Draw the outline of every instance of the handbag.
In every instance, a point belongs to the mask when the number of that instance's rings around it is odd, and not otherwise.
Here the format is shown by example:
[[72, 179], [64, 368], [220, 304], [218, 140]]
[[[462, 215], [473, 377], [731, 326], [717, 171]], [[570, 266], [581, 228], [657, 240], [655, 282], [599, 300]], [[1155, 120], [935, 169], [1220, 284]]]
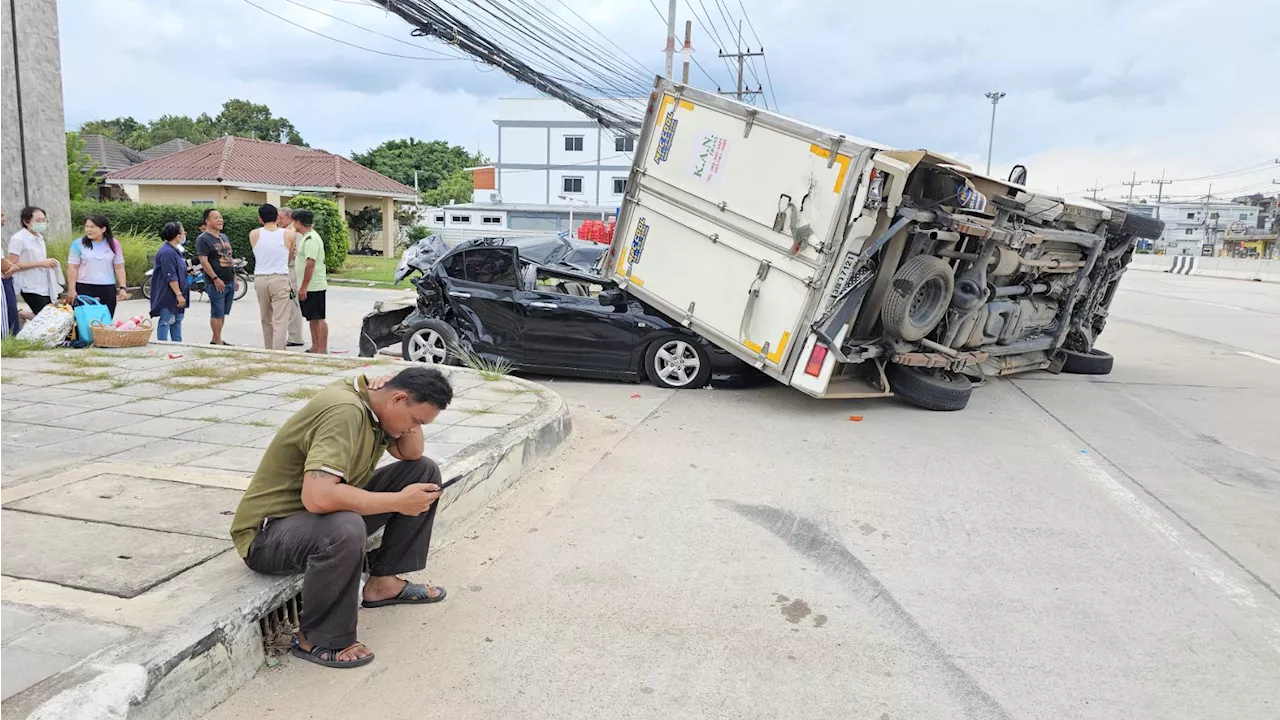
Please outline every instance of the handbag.
[[67, 305], [51, 304], [45, 307], [30, 321], [26, 323], [18, 334], [18, 338], [42, 344], [47, 347], [55, 347], [66, 341], [74, 328], [76, 323], [73, 311]]
[[81, 295], [77, 297], [77, 303], [74, 309], [74, 315], [78, 338], [87, 342], [91, 342], [93, 337], [91, 327], [95, 320], [106, 326], [112, 326], [112, 317], [108, 308], [96, 297]]

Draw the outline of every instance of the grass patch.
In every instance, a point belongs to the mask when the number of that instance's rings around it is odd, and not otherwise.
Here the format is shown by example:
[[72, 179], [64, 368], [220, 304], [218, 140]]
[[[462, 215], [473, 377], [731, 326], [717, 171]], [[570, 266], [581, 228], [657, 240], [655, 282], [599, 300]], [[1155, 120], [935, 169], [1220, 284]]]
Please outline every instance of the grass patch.
[[44, 371], [45, 373], [67, 377], [79, 378], [79, 381], [84, 381], [106, 379], [109, 374], [104, 370], [100, 372], [94, 372], [89, 368], [84, 368], [72, 367], [70, 368], [51, 368]]
[[513, 367], [512, 363], [504, 358], [491, 359], [483, 357], [460, 345], [456, 345], [450, 350], [465, 366], [475, 371], [484, 379], [488, 381], [495, 381], [500, 380], [511, 373]]
[[225, 374], [223, 369], [212, 366], [186, 365], [174, 369], [170, 374], [170, 377], [190, 377], [214, 379], [215, 378], [220, 378]]
[[273, 424], [263, 420], [252, 420], [248, 421], [235, 421], [235, 424], [239, 424], [244, 425], [262, 428], [272, 428], [277, 427]]
[[330, 277], [339, 280], [354, 280], [377, 283], [379, 286], [392, 287], [396, 268], [400, 257], [389, 257], [349, 255], [341, 270], [328, 272]]
[[197, 418], [197, 420], [210, 423], [221, 423], [225, 421], [224, 419], [218, 417], [210, 416], [203, 417]]
[[9, 358], [16, 358], [27, 357], [33, 353], [48, 349], [40, 343], [24, 339], [20, 339], [12, 335], [5, 335], [0, 341], [0, 357]]
[[286, 392], [281, 396], [294, 400], [308, 400], [315, 396], [322, 388], [318, 386], [311, 386], [309, 387], [302, 387]]
[[8, 384], [14, 382], [15, 378], [12, 376], [0, 376], [0, 384]]
[[114, 377], [109, 377], [103, 378], [108, 381], [112, 389], [119, 389], [134, 384], [138, 381], [136, 379], [131, 373], [127, 373]]
[[87, 353], [83, 354], [72, 354], [61, 356], [57, 358], [58, 362], [68, 365], [74, 368], [86, 369], [87, 368], [108, 368], [116, 366], [112, 362], [100, 356], [92, 354]]

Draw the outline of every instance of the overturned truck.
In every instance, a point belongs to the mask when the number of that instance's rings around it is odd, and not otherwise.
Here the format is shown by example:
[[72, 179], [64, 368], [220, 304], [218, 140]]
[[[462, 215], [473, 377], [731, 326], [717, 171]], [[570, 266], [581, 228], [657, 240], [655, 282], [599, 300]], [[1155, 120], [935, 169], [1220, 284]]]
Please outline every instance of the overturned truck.
[[1114, 206], [1027, 189], [1025, 168], [1015, 167], [1008, 181], [986, 177], [953, 160], [925, 151], [902, 151], [816, 127], [660, 78], [650, 101], [605, 272], [629, 292], [715, 344], [777, 380], [818, 398], [856, 398], [895, 395], [929, 410], [959, 410], [967, 405], [974, 383], [986, 377], [1036, 370], [1101, 374], [1111, 372], [1112, 357], [1095, 347], [1120, 279], [1140, 238], [1159, 238], [1164, 223]]

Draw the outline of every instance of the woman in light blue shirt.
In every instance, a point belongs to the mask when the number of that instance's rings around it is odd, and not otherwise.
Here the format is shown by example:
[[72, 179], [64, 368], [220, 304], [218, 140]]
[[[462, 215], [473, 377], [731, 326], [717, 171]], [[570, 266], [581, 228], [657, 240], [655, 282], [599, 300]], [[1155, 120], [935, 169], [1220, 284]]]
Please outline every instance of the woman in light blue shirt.
[[123, 255], [119, 243], [113, 236], [108, 218], [100, 213], [87, 217], [84, 226], [84, 237], [72, 243], [68, 259], [68, 303], [74, 306], [78, 295], [82, 294], [97, 298], [114, 317], [117, 301], [128, 299]]

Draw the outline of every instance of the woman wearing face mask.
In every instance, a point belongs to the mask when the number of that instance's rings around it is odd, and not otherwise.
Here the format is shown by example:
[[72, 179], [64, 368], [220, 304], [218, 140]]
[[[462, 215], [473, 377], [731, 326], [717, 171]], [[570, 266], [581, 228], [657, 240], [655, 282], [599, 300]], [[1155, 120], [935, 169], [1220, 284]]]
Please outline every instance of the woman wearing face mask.
[[97, 298], [114, 317], [117, 301], [127, 299], [124, 264], [124, 258], [119, 244], [112, 234], [109, 221], [104, 215], [94, 214], [87, 218], [84, 225], [84, 237], [72, 243], [68, 259], [68, 302], [74, 306], [78, 295], [83, 294]]
[[161, 229], [161, 237], [164, 242], [155, 257], [151, 283], [151, 317], [158, 317], [157, 339], [163, 341], [170, 340], [180, 343], [183, 339], [181, 327], [185, 309], [189, 302], [189, 282], [186, 264], [182, 251], [186, 236], [183, 226], [177, 222], [169, 222]]
[[20, 294], [33, 313], [38, 314], [44, 307], [52, 302], [61, 287], [56, 287], [49, 271], [57, 267], [57, 262], [48, 258], [44, 237], [48, 224], [45, 211], [37, 206], [24, 207], [20, 214], [22, 228], [12, 236], [9, 242], [8, 255], [16, 291]]

